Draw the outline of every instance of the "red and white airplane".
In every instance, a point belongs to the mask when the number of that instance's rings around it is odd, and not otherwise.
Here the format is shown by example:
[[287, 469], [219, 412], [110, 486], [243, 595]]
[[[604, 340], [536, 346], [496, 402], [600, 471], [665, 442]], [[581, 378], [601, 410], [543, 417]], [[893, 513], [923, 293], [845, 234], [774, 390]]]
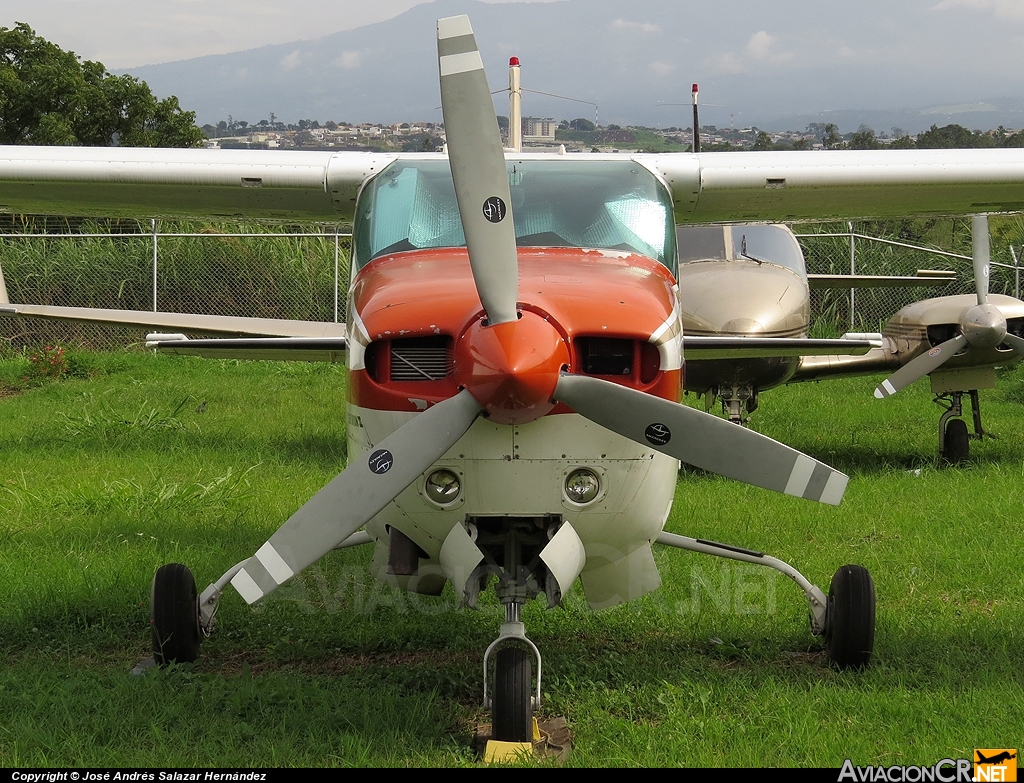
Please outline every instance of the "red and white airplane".
[[153, 580], [153, 654], [159, 663], [194, 660], [228, 583], [252, 604], [339, 546], [374, 544], [373, 570], [380, 578], [421, 593], [438, 594], [447, 581], [470, 607], [490, 582], [507, 611], [498, 639], [487, 649], [484, 699], [493, 712], [495, 739], [523, 743], [532, 737], [532, 713], [540, 698], [540, 654], [526, 635], [519, 610], [540, 593], [555, 607], [579, 577], [589, 605], [597, 609], [637, 598], [660, 586], [653, 543], [774, 567], [793, 578], [808, 597], [812, 633], [824, 636], [827, 655], [839, 667], [867, 665], [874, 642], [874, 588], [865, 568], [842, 566], [826, 595], [792, 567], [763, 553], [663, 532], [676, 488], [679, 461], [795, 497], [838, 504], [848, 477], [771, 439], [680, 404], [685, 352], [740, 350], [742, 356], [799, 352], [806, 342], [772, 338], [687, 338], [682, 334], [676, 271], [675, 224], [971, 212], [1024, 209], [1024, 150], [589, 155], [529, 154], [503, 151], [485, 73], [467, 16], [438, 21], [438, 54], [448, 154], [403, 154], [0, 147], [0, 207], [21, 212], [233, 216], [355, 222], [348, 325], [11, 304], [0, 282], [0, 314], [78, 319], [229, 336], [213, 339], [152, 336], [161, 351], [204, 356], [333, 361], [347, 351], [349, 466], [292, 515], [262, 547], [200, 593], [183, 565], [164, 565]]

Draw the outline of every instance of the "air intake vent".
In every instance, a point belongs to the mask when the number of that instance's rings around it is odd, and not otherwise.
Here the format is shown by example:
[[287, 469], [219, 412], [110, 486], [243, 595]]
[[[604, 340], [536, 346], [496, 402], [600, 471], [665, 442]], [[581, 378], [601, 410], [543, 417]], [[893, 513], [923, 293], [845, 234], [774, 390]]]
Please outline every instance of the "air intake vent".
[[632, 373], [634, 356], [634, 344], [633, 340], [611, 338], [593, 337], [582, 337], [575, 340], [580, 355], [583, 372], [592, 375], [604, 375], [627, 376]]
[[451, 376], [453, 370], [452, 361], [451, 338], [447, 336], [436, 336], [432, 337], [396, 339], [391, 342], [391, 360], [390, 381], [415, 381], [438, 380]]

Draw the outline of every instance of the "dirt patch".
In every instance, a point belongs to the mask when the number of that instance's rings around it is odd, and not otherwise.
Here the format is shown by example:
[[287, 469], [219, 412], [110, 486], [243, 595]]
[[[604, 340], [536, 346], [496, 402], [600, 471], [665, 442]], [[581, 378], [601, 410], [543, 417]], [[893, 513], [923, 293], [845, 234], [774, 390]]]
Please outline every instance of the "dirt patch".
[[23, 390], [12, 387], [0, 385], [0, 399], [16, 396], [20, 394]]

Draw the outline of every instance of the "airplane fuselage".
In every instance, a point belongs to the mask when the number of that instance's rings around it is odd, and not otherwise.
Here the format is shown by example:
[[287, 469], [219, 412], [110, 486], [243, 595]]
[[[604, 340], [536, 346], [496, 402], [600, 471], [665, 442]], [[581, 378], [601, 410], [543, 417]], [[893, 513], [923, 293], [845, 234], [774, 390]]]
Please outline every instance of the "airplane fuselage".
[[[679, 270], [680, 307], [684, 334], [688, 336], [721, 336], [803, 338], [808, 335], [810, 313], [808, 284], [805, 277], [786, 267], [744, 259], [726, 261], [715, 260], [682, 264]], [[799, 365], [799, 357], [774, 357], [759, 359], [710, 360], [691, 363], [686, 370], [685, 390], [701, 394], [721, 388], [749, 387], [758, 392], [786, 383]]]
[[[561, 404], [532, 420], [515, 422], [515, 411], [531, 404], [512, 388], [501, 407], [478, 419], [457, 444], [366, 526], [378, 546], [374, 560], [377, 576], [418, 592], [438, 593], [445, 581], [438, 559], [444, 539], [456, 524], [489, 518], [558, 519], [571, 524], [587, 549], [582, 581], [590, 604], [601, 607], [637, 597], [659, 585], [649, 545], [663, 528], [674, 494], [678, 462], [593, 424]], [[481, 361], [474, 346], [484, 317], [464, 248], [408, 251], [376, 258], [356, 273], [351, 291], [348, 432], [350, 460], [367, 451], [426, 408], [474, 385]], [[548, 331], [564, 369], [620, 384], [676, 402], [679, 398], [683, 375], [678, 348], [678, 312], [675, 282], [665, 265], [631, 252], [561, 248], [521, 248], [519, 254], [520, 326]], [[390, 529], [397, 529], [420, 549], [415, 575], [387, 574]], [[582, 467], [597, 476], [600, 488], [594, 498], [581, 503], [567, 495], [567, 479]], [[426, 482], [436, 470], [446, 470], [458, 477], [458, 492], [438, 503], [426, 490]]]

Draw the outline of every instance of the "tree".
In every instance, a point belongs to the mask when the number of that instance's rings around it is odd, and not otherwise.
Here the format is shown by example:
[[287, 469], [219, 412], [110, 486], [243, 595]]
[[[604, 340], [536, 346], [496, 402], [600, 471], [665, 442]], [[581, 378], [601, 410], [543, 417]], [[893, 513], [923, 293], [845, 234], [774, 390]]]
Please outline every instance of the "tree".
[[752, 148], [755, 151], [773, 150], [774, 145], [770, 135], [766, 132], [759, 130]]
[[594, 123], [584, 118], [579, 118], [572, 120], [569, 124], [569, 128], [578, 131], [594, 131], [596, 127]]
[[954, 149], [989, 147], [996, 147], [996, 141], [993, 137], [978, 131], [971, 131], [957, 124], [951, 124], [940, 128], [934, 125], [927, 131], [918, 135], [916, 146], [922, 149], [938, 148], [947, 149]]
[[174, 95], [158, 101], [146, 83], [128, 75], [116, 76], [108, 73], [101, 62], [85, 61], [38, 36], [27, 24], [19, 23], [13, 28], [0, 28], [0, 143], [97, 146], [139, 146], [194, 147], [202, 143], [203, 133], [195, 124], [195, 113], [183, 111]]
[[862, 124], [857, 131], [852, 134], [847, 145], [849, 149], [862, 150], [869, 150], [878, 149], [882, 146], [877, 139], [874, 130], [866, 125]]
[[820, 123], [816, 122], [808, 125], [805, 132], [809, 134], [813, 134], [825, 149], [833, 149], [839, 147], [842, 142], [842, 138], [839, 134], [837, 126], [832, 123]]

